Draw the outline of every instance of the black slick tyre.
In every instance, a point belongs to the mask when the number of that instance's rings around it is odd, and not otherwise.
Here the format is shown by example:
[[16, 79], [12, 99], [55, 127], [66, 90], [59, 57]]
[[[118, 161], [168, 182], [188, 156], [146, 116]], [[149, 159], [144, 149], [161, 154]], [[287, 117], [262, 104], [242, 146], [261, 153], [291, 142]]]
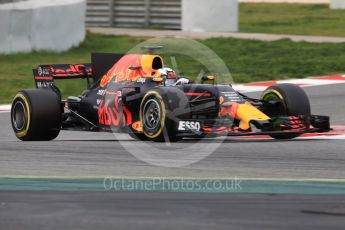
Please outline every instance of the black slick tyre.
[[140, 107], [140, 118], [142, 125], [143, 129], [143, 133], [147, 139], [152, 141], [159, 142], [175, 142], [181, 139], [178, 135], [177, 125], [178, 127], [178, 121], [185, 118], [189, 118], [190, 114], [190, 110], [188, 100], [184, 93], [179, 89], [171, 87], [172, 88], [167, 87], [148, 91], [143, 98]]
[[12, 127], [17, 138], [23, 141], [47, 141], [55, 139], [59, 134], [61, 126], [61, 121], [62, 107], [58, 95], [54, 92], [47, 89], [31, 89], [19, 91], [13, 99], [11, 111], [11, 119]]
[[[272, 86], [268, 87], [263, 93], [261, 98], [264, 102], [272, 100], [281, 101], [283, 105], [283, 109], [282, 114], [278, 114], [281, 116], [290, 116], [307, 115], [311, 114], [310, 104], [309, 99], [304, 90], [300, 87], [294, 84], [285, 83], [283, 84], [279, 84]], [[269, 135], [273, 138], [278, 139], [293, 139], [301, 135], [297, 133], [287, 133], [285, 134], [275, 134]], [[266, 114], [269, 116], [274, 117], [274, 115]]]

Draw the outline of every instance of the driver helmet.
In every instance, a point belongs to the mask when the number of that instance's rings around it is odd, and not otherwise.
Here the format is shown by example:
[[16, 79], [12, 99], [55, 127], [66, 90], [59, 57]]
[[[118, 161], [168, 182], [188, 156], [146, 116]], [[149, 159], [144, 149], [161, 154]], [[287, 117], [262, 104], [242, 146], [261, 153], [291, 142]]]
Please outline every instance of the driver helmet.
[[169, 86], [170, 85], [174, 85], [177, 81], [177, 77], [175, 71], [170, 68], [166, 67], [164, 67], [157, 70], [156, 75], [158, 77], [162, 77], [164, 81], [165, 85]]

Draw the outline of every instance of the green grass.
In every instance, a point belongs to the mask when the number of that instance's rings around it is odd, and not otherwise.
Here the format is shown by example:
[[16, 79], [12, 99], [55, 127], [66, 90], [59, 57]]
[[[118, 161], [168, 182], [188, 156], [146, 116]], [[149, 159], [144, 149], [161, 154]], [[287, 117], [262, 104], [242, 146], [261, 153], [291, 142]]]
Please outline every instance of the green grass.
[[[21, 54], [0, 55], [0, 103], [9, 103], [17, 90], [28, 88], [34, 88], [34, 81], [32, 75], [32, 69], [41, 64], [66, 63], [90, 63], [90, 52], [94, 51], [105, 52], [125, 52], [134, 45], [142, 41], [142, 39], [138, 38], [118, 37], [104, 36], [88, 34], [86, 39], [79, 47], [71, 49], [70, 51], [61, 53], [51, 52], [37, 52]], [[56, 83], [65, 95], [69, 95], [78, 94], [85, 86], [87, 84], [78, 80], [73, 80], [63, 81], [61, 80]]]
[[[216, 52], [223, 60], [229, 68], [236, 83], [276, 79], [295, 78], [341, 73], [345, 73], [345, 44], [317, 44], [301, 42], [292, 42], [288, 40], [283, 40], [272, 42], [267, 42], [221, 38], [215, 38], [201, 42]], [[0, 55], [0, 103], [9, 103], [17, 91], [21, 89], [30, 88], [34, 88], [34, 82], [32, 76], [31, 69], [40, 64], [61, 63], [81, 63], [90, 61], [90, 52], [125, 52], [145, 39], [139, 38], [133, 38], [91, 34], [89, 33], [85, 41], [79, 47], [63, 53], [45, 52], [36, 52], [28, 54]], [[201, 66], [194, 61], [182, 56], [177, 56], [178, 65], [181, 73], [190, 76], [194, 76], [199, 73]], [[65, 95], [78, 95], [85, 86], [84, 82], [69, 80], [56, 82]]]
[[328, 36], [345, 36], [345, 10], [330, 10], [329, 5], [323, 4], [288, 4], [250, 3], [240, 3], [240, 31], [243, 32], [266, 33], [283, 34], [313, 35]]

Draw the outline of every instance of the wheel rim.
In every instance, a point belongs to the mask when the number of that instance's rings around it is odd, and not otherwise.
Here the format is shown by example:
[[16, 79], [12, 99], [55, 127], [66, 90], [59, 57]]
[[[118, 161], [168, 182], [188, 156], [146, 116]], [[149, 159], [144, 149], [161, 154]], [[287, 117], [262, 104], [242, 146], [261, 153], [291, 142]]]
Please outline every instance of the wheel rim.
[[149, 99], [145, 104], [143, 110], [143, 122], [146, 129], [150, 132], [154, 132], [158, 128], [160, 127], [161, 113], [161, 109], [159, 103], [154, 99]]
[[[282, 98], [274, 92], [269, 92], [265, 94], [262, 98], [263, 101], [266, 102], [271, 101], [269, 100], [277, 101], [281, 101], [283, 106], [284, 111], [282, 115], [287, 115], [288, 111], [286, 104], [284, 101], [284, 99]], [[273, 117], [275, 117], [274, 115]]]
[[264, 94], [263, 101], [267, 101], [265, 102], [272, 100], [281, 100], [278, 95], [277, 95], [274, 93], [267, 93], [265, 96]]
[[17, 101], [13, 107], [13, 114], [12, 119], [14, 127], [17, 131], [23, 130], [25, 128], [27, 119], [26, 110], [25, 106], [22, 101]]

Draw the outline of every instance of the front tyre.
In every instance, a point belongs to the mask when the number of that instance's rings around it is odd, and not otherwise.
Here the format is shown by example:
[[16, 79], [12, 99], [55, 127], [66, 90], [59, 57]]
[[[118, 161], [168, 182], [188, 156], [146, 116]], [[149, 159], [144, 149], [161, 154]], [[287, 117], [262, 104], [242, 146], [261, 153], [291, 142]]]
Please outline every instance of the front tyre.
[[152, 90], [146, 93], [142, 100], [140, 107], [140, 118], [142, 125], [143, 129], [143, 133], [148, 140], [159, 142], [175, 142], [181, 139], [178, 135], [177, 125], [179, 120], [184, 119], [188, 119], [190, 116], [190, 112], [189, 103], [187, 98], [181, 90], [173, 87], [168, 87], [154, 90]]
[[28, 90], [23, 90], [18, 92], [14, 98], [11, 110], [11, 119], [12, 127], [17, 138], [23, 141], [47, 141], [55, 139], [59, 134], [61, 126], [61, 106], [58, 95], [50, 90], [44, 89], [30, 89]]
[[173, 142], [177, 141], [177, 136], [173, 129], [171, 122], [167, 118], [167, 110], [166, 105], [161, 95], [156, 91], [149, 91], [144, 97], [141, 104], [140, 111], [140, 116], [142, 123], [143, 128], [143, 132], [146, 138], [150, 140], [158, 142], [162, 142], [166, 140], [168, 142]]
[[[283, 106], [281, 114], [266, 114], [273, 118], [276, 116], [289, 116], [310, 115], [311, 113], [310, 104], [308, 96], [302, 88], [294, 84], [285, 83], [283, 84], [279, 84], [272, 86], [268, 87], [263, 93], [261, 98], [263, 102], [274, 101], [281, 101]], [[269, 135], [273, 138], [278, 139], [291, 139], [300, 136], [300, 134], [294, 133], [287, 133], [285, 134], [275, 134]]]

